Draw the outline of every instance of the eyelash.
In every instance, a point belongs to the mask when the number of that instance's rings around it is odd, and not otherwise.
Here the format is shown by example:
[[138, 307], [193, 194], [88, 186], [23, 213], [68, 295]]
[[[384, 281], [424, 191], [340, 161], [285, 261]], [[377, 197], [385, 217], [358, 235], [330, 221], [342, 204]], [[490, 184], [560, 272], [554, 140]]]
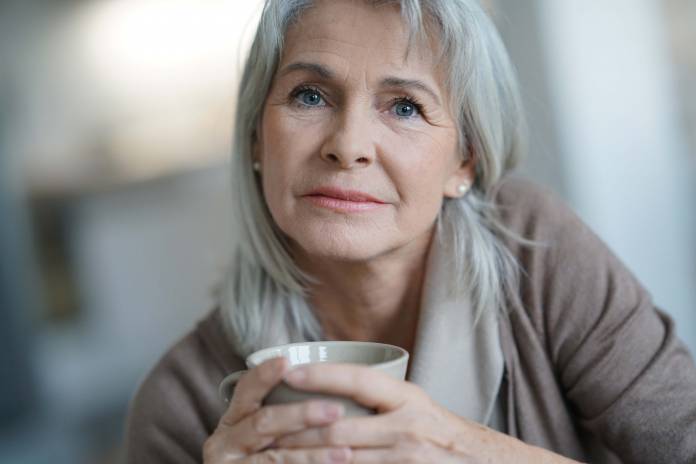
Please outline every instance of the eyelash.
[[416, 116], [423, 116], [423, 112], [422, 109], [423, 107], [421, 103], [417, 101], [414, 97], [408, 96], [402, 96], [394, 98], [390, 102], [390, 108], [393, 108], [396, 104], [401, 103], [405, 103], [410, 105], [414, 107], [416, 111], [416, 114], [412, 116], [402, 116], [396, 115], [398, 119], [403, 119], [405, 120], [410, 119]]
[[309, 91], [316, 93], [321, 96], [321, 98], [325, 100], [323, 93], [316, 87], [311, 86], [307, 85], [301, 85], [296, 88], [290, 93], [289, 98], [289, 102], [299, 107], [306, 108], [309, 106], [304, 104], [297, 101], [297, 98], [303, 93]]
[[[309, 91], [317, 93], [321, 98], [325, 100], [323, 93], [316, 87], [308, 85], [301, 85], [292, 91], [289, 96], [289, 101], [298, 107], [305, 108], [311, 107], [311, 106], [303, 104], [297, 101], [297, 98], [303, 93]], [[411, 105], [415, 108], [418, 115], [423, 115], [423, 105], [416, 98], [409, 96], [403, 96], [392, 99], [390, 102], [390, 108], [399, 103], [405, 103]], [[400, 119], [410, 119], [414, 116], [396, 116]]]

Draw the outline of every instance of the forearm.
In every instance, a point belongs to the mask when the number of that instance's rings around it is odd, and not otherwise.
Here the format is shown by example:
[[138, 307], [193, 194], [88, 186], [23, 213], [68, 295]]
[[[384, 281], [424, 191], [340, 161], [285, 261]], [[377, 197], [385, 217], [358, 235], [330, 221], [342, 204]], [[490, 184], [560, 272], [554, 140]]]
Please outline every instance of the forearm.
[[513, 437], [506, 437], [514, 443], [514, 454], [510, 455], [509, 460], [505, 458], [504, 462], [515, 462], [521, 464], [579, 464], [578, 461], [573, 460], [539, 447], [529, 445]]
[[[482, 425], [469, 422], [466, 427], [460, 434], [455, 443], [449, 446], [458, 454], [462, 456], [478, 458], [477, 462], [513, 462], [517, 464], [579, 464], [578, 462], [545, 449], [527, 444], [516, 438], [496, 431]], [[474, 430], [470, 429], [473, 425]]]

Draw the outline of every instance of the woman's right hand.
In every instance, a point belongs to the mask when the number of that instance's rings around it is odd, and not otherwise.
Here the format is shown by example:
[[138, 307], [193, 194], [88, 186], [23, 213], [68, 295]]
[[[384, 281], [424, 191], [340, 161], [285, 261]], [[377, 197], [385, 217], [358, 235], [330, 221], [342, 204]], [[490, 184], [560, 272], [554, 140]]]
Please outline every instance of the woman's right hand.
[[272, 447], [276, 439], [288, 434], [306, 429], [331, 424], [343, 416], [343, 405], [318, 400], [271, 406], [262, 406], [262, 400], [284, 377], [288, 369], [287, 359], [281, 357], [269, 360], [250, 370], [240, 378], [235, 388], [227, 410], [219, 422], [215, 431], [205, 442], [203, 448], [203, 464], [250, 464], [279, 463], [288, 464], [333, 463], [351, 462], [351, 449], [346, 447], [331, 448], [281, 449]]

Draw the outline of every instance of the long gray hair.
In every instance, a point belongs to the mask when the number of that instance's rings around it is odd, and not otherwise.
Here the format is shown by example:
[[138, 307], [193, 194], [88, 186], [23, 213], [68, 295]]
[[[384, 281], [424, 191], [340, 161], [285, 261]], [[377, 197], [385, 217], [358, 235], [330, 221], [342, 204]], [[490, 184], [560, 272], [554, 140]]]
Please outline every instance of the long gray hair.
[[[397, 3], [411, 39], [424, 37], [426, 20], [436, 26], [444, 64], [448, 64], [446, 86], [458, 119], [460, 147], [463, 159], [471, 155], [475, 156], [476, 176], [472, 190], [462, 198], [445, 200], [437, 221], [436, 239], [446, 243], [453, 261], [452, 281], [447, 283], [451, 292], [468, 294], [477, 317], [485, 311], [500, 311], [506, 308], [506, 295], [517, 288], [518, 270], [514, 259], [498, 237], [506, 231], [497, 218], [492, 196], [494, 188], [503, 175], [515, 165], [523, 149], [525, 128], [515, 74], [495, 26], [475, 0], [411, 0], [371, 1], [376, 4]], [[291, 258], [285, 237], [275, 224], [265, 203], [260, 183], [252, 167], [252, 147], [264, 103], [281, 56], [284, 37], [288, 27], [311, 5], [311, 0], [266, 0], [258, 28], [243, 73], [238, 96], [232, 164], [233, 198], [233, 217], [237, 223], [234, 250], [229, 270], [221, 287], [220, 300], [226, 332], [237, 353], [242, 357], [267, 346], [298, 341], [322, 340], [322, 330], [315, 315], [305, 300], [307, 283], [311, 277], [303, 274]]]

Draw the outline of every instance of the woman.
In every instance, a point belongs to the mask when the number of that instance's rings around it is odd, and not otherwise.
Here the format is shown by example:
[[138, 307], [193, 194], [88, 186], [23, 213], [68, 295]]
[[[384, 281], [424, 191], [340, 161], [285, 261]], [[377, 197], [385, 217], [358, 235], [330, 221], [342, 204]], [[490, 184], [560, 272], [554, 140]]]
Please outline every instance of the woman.
[[[268, 0], [246, 65], [239, 95], [234, 170], [240, 237], [219, 306], [167, 354], [144, 381], [131, 407], [127, 437], [129, 462], [281, 463], [492, 462], [696, 462], [696, 369], [684, 346], [675, 338], [672, 320], [654, 308], [646, 292], [586, 227], [548, 193], [504, 175], [514, 166], [522, 145], [521, 114], [512, 70], [496, 31], [473, 0], [423, 1], [324, 0], [315, 2]], [[262, 347], [294, 341], [321, 339], [371, 340], [402, 346], [412, 354], [407, 382], [399, 382], [357, 365], [322, 365], [290, 371], [283, 360], [271, 360], [243, 376], [227, 409], [217, 398], [217, 385], [226, 374], [243, 368], [243, 357]], [[343, 418], [341, 407], [321, 401], [261, 408], [264, 395], [282, 379], [301, 389], [346, 395], [380, 412], [368, 418]]]

